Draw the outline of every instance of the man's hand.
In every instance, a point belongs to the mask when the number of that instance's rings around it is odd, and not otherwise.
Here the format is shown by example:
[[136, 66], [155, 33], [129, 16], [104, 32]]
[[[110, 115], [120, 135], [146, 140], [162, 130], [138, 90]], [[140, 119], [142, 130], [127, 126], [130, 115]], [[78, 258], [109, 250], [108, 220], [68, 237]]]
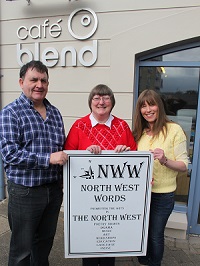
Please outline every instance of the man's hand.
[[65, 152], [61, 151], [53, 153], [50, 155], [50, 164], [56, 164], [63, 165], [67, 162], [68, 158], [68, 156]]

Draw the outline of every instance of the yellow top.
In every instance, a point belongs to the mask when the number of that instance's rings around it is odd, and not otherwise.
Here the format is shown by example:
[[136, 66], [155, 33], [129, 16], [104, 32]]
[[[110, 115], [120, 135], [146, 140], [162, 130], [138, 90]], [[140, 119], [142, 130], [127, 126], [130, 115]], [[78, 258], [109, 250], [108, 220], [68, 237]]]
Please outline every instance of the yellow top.
[[[153, 137], [146, 134], [146, 131], [143, 132], [143, 134], [138, 143], [138, 151], [145, 151], [154, 150], [155, 148], [159, 148], [164, 150], [165, 156], [169, 159], [179, 161], [183, 161], [188, 167], [187, 147], [187, 143], [186, 136], [183, 131], [181, 127], [177, 124], [173, 123], [167, 123], [167, 136], [164, 140], [164, 136], [162, 132], [160, 132], [158, 137], [153, 138]], [[176, 190], [176, 179], [178, 172], [170, 169], [168, 167], [161, 165], [158, 160], [154, 160], [153, 172], [153, 176], [154, 180], [152, 188], [152, 192], [159, 193], [165, 193], [172, 192]]]

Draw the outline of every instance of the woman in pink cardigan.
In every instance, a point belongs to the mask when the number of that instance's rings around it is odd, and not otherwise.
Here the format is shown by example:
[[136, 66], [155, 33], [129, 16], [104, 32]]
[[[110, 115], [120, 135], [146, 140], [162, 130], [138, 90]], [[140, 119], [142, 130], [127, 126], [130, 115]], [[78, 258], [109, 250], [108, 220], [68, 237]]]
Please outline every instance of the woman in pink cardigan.
[[[65, 150], [87, 150], [95, 154], [100, 154], [102, 150], [114, 150], [115, 152], [132, 151], [136, 150], [136, 143], [134, 139], [131, 131], [127, 123], [123, 120], [117, 117], [112, 115], [111, 112], [115, 104], [115, 100], [114, 95], [111, 89], [107, 86], [103, 84], [100, 84], [93, 88], [89, 95], [88, 102], [91, 113], [82, 118], [78, 119], [72, 126], [67, 137], [64, 147]], [[83, 266], [115, 266], [115, 258], [111, 257], [104, 257], [100, 258], [83, 258]]]

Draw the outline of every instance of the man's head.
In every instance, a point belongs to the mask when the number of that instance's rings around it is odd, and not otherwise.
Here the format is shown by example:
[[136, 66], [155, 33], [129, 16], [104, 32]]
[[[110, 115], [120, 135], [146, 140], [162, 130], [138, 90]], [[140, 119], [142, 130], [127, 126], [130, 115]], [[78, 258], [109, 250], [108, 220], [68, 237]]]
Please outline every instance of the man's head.
[[48, 68], [40, 61], [38, 61], [32, 60], [21, 67], [19, 75], [20, 78], [24, 79], [25, 76], [28, 70], [29, 69], [34, 70], [32, 69], [38, 70], [36, 71], [40, 73], [44, 73], [46, 72], [48, 78]]
[[23, 91], [27, 98], [29, 98], [35, 105], [39, 105], [43, 103], [44, 98], [45, 98], [48, 91], [48, 87], [49, 83], [48, 78], [48, 70], [47, 68], [42, 62], [33, 60], [24, 65], [20, 70], [20, 76], [19, 83]]

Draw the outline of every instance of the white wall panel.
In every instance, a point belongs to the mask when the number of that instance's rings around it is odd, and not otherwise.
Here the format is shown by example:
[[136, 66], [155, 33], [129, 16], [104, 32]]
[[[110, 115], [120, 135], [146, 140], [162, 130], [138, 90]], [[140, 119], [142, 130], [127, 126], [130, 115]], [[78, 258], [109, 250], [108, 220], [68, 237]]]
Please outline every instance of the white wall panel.
[[[134, 84], [135, 66], [135, 56], [140, 53], [154, 49], [162, 49], [163, 46], [194, 38], [198, 38], [199, 34], [200, 0], [185, 0], [181, 1], [177, 0], [162, 1], [154, 0], [150, 1], [146, 0], [137, 1], [127, 0], [103, 0], [99, 1], [95, 0], [81, 0], [75, 1], [59, 0], [55, 1], [51, 0], [31, 0], [31, 5], [28, 6], [26, 0], [10, 1], [0, 0], [0, 10], [1, 14], [0, 19], [1, 35], [0, 52], [1, 57], [0, 74], [4, 76], [1, 79], [1, 105], [2, 107], [19, 96], [21, 89], [18, 84], [20, 66], [18, 65], [17, 60], [16, 43], [22, 43], [22, 49], [30, 49], [33, 53], [34, 49], [34, 43], [40, 43], [40, 57], [45, 48], [51, 47], [57, 50], [59, 54], [59, 59], [57, 64], [53, 67], [49, 68], [50, 82], [48, 97], [61, 111], [65, 121], [73, 121], [77, 118], [88, 113], [87, 99], [89, 91], [96, 85], [100, 83], [104, 83], [111, 87], [115, 93], [117, 102], [116, 106], [113, 110], [114, 114], [125, 119], [131, 124], [132, 118], [132, 108]], [[93, 36], [87, 40], [82, 41], [74, 39], [69, 33], [67, 23], [69, 16], [76, 8], [92, 8], [98, 17], [98, 26], [97, 30]], [[89, 67], [82, 66], [78, 59], [76, 66], [60, 66], [60, 53], [63, 48], [70, 45], [75, 48], [77, 55], [80, 49], [86, 45], [91, 45], [93, 40], [97, 40], [98, 44], [98, 57], [96, 62], [93, 66]], [[37, 39], [33, 39], [29, 37], [23, 41], [18, 38], [16, 34], [18, 27], [23, 25], [29, 27], [33, 25], [41, 25], [47, 19], [49, 19], [49, 25], [61, 19], [62, 32], [58, 38], [54, 38], [48, 34]], [[78, 19], [75, 26], [83, 34], [81, 27], [78, 27]], [[91, 54], [87, 53], [85, 59], [86, 61], [90, 59]], [[71, 61], [67, 55], [67, 62]]]
[[[89, 93], [81, 93], [77, 94], [73, 93], [49, 93], [47, 99], [54, 105], [59, 109], [63, 117], [65, 123], [65, 127], [68, 131], [73, 122], [79, 117], [87, 115], [90, 111], [88, 104], [88, 99]], [[112, 112], [116, 116], [125, 119], [131, 127], [132, 115], [132, 94], [127, 94], [115, 93], [116, 104]], [[8, 104], [20, 96], [20, 92], [16, 92], [14, 93], [2, 93], [2, 108]]]
[[[27, 28], [27, 31], [23, 28], [19, 33], [21, 37], [28, 36], [23, 41], [23, 43], [31, 43], [36, 42], [45, 43], [64, 42], [62, 41], [68, 42], [76, 40], [70, 35], [68, 29], [68, 25], [69, 13], [64, 16], [57, 15], [55, 12], [55, 16], [45, 16], [34, 18], [17, 19], [2, 21], [1, 27], [2, 31], [1, 44], [5, 45], [22, 42], [17, 35], [18, 29], [22, 27], [22, 26]], [[179, 8], [175, 8], [177, 9], [145, 10], [144, 11], [138, 10], [113, 12], [99, 13], [95, 10], [98, 20], [98, 26], [97, 30], [92, 38], [95, 39], [105, 40], [111, 38], [111, 36], [124, 32], [134, 27], [138, 27], [144, 24], [179, 13], [184, 11], [186, 9]], [[49, 32], [52, 24], [56, 23], [61, 19], [62, 21], [58, 23], [61, 28], [60, 36], [56, 38], [51, 36]], [[81, 25], [80, 21], [82, 16], [78, 14], [76, 20], [76, 31], [80, 31], [80, 34], [85, 34], [83, 33], [87, 30]], [[34, 39], [32, 39], [28, 32], [33, 25], [37, 26], [32, 32], [33, 37], [39, 37]], [[44, 33], [44, 23], [48, 19], [47, 25]], [[41, 31], [39, 35], [38, 28], [41, 28]]]
[[16, 18], [25, 18], [45, 16], [53, 16], [56, 14], [70, 14], [75, 8], [89, 7], [93, 9], [97, 12], [112, 12], [134, 10], [161, 9], [183, 7], [184, 8], [190, 6], [200, 6], [199, 0], [169, 0], [167, 1], [151, 0], [152, 1], [146, 0], [135, 1], [131, 0], [97, 0], [80, 0], [76, 1], [74, 0], [70, 1], [66, 0], [31, 0], [31, 5], [28, 6], [26, 0], [20, 0], [13, 2], [1, 0], [1, 19], [4, 20]]

